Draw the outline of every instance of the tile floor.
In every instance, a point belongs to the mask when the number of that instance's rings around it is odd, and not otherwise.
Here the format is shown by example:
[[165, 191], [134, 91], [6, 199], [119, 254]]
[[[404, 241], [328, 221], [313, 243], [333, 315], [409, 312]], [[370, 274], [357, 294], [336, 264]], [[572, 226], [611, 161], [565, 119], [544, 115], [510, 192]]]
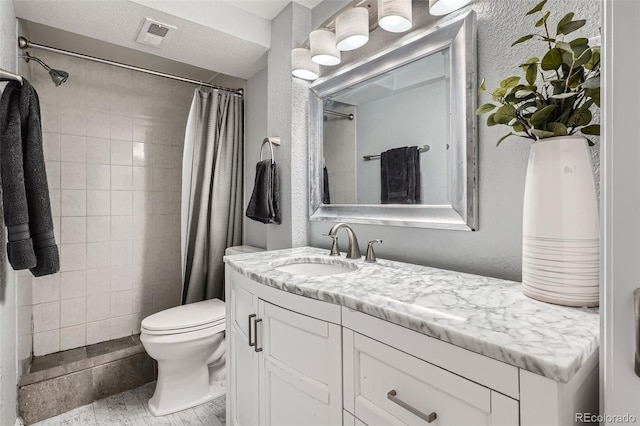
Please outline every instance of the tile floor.
[[147, 407], [147, 401], [152, 396], [155, 386], [155, 381], [136, 389], [111, 396], [35, 424], [32, 426], [101, 426], [105, 425], [112, 426], [148, 426], [152, 425], [173, 426], [193, 426], [197, 425], [216, 426], [225, 426], [225, 396], [221, 397], [206, 404], [166, 416], [160, 417], [155, 417], [150, 414]]

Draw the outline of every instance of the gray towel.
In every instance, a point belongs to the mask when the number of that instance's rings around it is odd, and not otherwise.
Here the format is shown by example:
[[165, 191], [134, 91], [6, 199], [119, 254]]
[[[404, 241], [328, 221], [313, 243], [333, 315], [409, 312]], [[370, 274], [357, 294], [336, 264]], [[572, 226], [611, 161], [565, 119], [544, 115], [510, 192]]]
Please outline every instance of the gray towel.
[[254, 220], [264, 223], [281, 223], [279, 200], [279, 182], [276, 163], [269, 159], [258, 162], [256, 166], [256, 173], [253, 190], [246, 212], [246, 216]]
[[324, 166], [323, 169], [323, 186], [322, 203], [325, 204], [331, 204], [330, 198], [329, 179], [328, 170], [326, 166]]
[[420, 178], [420, 164], [419, 149], [415, 146], [392, 149], [381, 153], [381, 204], [419, 204], [421, 201]]
[[35, 90], [25, 78], [22, 85], [17, 82], [9, 82], [0, 99], [0, 171], [2, 178], [4, 215], [9, 235], [7, 249], [9, 260], [14, 269], [24, 269], [29, 268], [34, 276], [39, 276], [56, 273], [59, 269], [59, 258], [58, 249], [55, 243], [47, 180], [42, 145], [42, 137], [38, 96]]

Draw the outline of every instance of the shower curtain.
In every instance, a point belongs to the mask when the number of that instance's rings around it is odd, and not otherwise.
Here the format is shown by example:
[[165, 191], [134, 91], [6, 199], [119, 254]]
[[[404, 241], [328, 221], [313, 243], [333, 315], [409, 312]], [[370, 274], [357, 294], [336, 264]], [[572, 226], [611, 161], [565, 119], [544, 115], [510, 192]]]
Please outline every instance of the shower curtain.
[[242, 201], [243, 173], [243, 100], [241, 96], [230, 92], [218, 91], [206, 92], [196, 88], [187, 123], [183, 156], [182, 187], [181, 232], [182, 273], [183, 283], [182, 304], [217, 298], [224, 300], [224, 265], [222, 260], [226, 247], [241, 244], [243, 211]]

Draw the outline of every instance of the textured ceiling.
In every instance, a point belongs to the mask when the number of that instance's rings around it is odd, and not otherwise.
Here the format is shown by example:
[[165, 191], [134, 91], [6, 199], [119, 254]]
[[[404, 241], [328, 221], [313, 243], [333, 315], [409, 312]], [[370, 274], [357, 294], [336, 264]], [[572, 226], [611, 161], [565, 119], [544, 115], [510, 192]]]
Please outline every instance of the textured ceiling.
[[[19, 18], [121, 47], [143, 52], [202, 69], [247, 79], [266, 66], [266, 53], [270, 45], [271, 21], [289, 2], [288, 0], [171, 0], [105, 0], [101, 1], [85, 0], [14, 0], [16, 14]], [[159, 47], [148, 46], [134, 42], [146, 17], [177, 27], [176, 31], [171, 31]], [[33, 37], [32, 42], [74, 51], [69, 37], [62, 37], [54, 31], [47, 32], [45, 27], [40, 27], [38, 33], [39, 40]], [[91, 43], [84, 40], [81, 53], [99, 56], [92, 48]], [[108, 55], [111, 60], [126, 62], [121, 56], [122, 51], [115, 48]], [[322, 0], [295, 0], [308, 7], [314, 7]], [[105, 46], [101, 45], [99, 50], [104, 52]]]

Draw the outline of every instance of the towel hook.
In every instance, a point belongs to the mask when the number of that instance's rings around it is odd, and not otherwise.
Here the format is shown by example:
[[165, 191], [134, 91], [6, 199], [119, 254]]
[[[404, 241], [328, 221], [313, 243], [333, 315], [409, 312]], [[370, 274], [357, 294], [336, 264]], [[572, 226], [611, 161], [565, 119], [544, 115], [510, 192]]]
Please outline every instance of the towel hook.
[[272, 164], [275, 163], [274, 151], [273, 150], [273, 145], [279, 146], [281, 144], [280, 137], [268, 137], [263, 140], [260, 151], [260, 161], [264, 160], [263, 159], [263, 149], [265, 144], [269, 144], [271, 155]]

